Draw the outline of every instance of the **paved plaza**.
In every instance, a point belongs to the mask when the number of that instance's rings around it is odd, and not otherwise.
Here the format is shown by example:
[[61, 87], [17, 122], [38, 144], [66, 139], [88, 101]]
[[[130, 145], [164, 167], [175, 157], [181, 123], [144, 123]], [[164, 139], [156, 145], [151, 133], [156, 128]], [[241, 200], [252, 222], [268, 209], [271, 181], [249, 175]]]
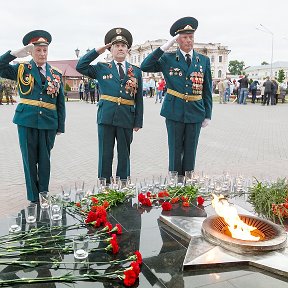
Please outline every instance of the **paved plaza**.
[[[287, 126], [288, 104], [280, 104], [273, 106], [262, 106], [258, 104], [239, 105], [235, 103], [222, 104], [214, 103], [213, 117], [208, 127], [202, 130], [199, 143], [196, 164], [196, 170], [205, 172], [211, 175], [218, 175], [227, 170], [232, 174], [240, 173], [247, 177], [254, 176], [258, 178], [274, 178], [287, 176], [288, 166], [288, 131]], [[83, 179], [89, 185], [96, 183], [97, 175], [97, 156], [98, 152], [96, 118], [97, 109], [95, 105], [79, 102], [67, 102], [66, 133], [57, 137], [52, 153], [52, 168], [50, 186], [50, 193], [56, 193], [60, 191], [60, 186], [78, 179]], [[138, 180], [155, 175], [166, 175], [168, 168], [168, 156], [167, 139], [164, 118], [159, 115], [161, 105], [154, 103], [154, 99], [144, 98], [144, 128], [135, 133], [131, 151], [131, 175]], [[1, 177], [0, 200], [0, 217], [4, 215], [23, 208], [27, 203], [22, 161], [18, 144], [17, 127], [12, 122], [15, 106], [2, 105], [0, 109], [0, 165]]]

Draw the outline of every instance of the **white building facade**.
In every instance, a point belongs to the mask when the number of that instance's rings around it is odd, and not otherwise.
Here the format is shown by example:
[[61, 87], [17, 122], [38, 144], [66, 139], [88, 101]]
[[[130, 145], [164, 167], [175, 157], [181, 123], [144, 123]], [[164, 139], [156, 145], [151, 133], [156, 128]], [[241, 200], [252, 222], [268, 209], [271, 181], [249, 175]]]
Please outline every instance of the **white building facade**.
[[285, 78], [288, 79], [288, 61], [280, 61], [272, 63], [272, 67], [270, 64], [266, 65], [255, 66], [251, 66], [244, 69], [246, 75], [247, 73], [248, 77], [254, 80], [264, 80], [267, 76], [271, 76], [272, 74], [272, 77], [278, 78], [278, 76], [279, 70], [283, 69], [285, 74]]
[[[194, 49], [198, 52], [202, 54], [207, 55], [210, 59], [212, 76], [213, 80], [225, 78], [228, 71], [228, 55], [230, 51], [227, 46], [223, 46], [219, 43], [194, 43]], [[168, 41], [164, 39], [159, 39], [157, 40], [149, 41], [149, 40], [142, 44], [132, 46], [129, 54], [127, 58], [127, 61], [137, 66], [140, 66], [143, 60], [153, 51]], [[143, 79], [150, 77], [157, 78], [161, 77], [161, 73], [151, 73], [143, 72]], [[178, 46], [176, 42], [168, 51], [175, 51]], [[111, 60], [111, 54], [106, 57], [107, 61]]]

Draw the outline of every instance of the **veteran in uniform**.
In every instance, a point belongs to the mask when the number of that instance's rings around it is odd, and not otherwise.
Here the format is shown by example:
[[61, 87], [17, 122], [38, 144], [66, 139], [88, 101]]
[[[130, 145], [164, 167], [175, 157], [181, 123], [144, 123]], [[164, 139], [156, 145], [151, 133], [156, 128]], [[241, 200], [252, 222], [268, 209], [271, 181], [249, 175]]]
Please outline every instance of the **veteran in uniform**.
[[[170, 32], [173, 38], [147, 56], [141, 64], [142, 71], [147, 72], [162, 72], [164, 76], [167, 86], [167, 94], [163, 103], [160, 115], [166, 118], [166, 124], [168, 136], [169, 158], [169, 171], [178, 171], [178, 175], [184, 175], [185, 171], [194, 171], [196, 153], [201, 127], [207, 126], [211, 118], [212, 106], [212, 82], [210, 64], [209, 58], [193, 50], [194, 40], [194, 33], [198, 26], [198, 21], [192, 17], [185, 17], [176, 21], [171, 27]], [[176, 41], [180, 48], [175, 52], [165, 53]]]
[[[98, 104], [97, 122], [98, 124], [98, 142], [99, 148], [98, 177], [104, 177], [109, 182], [112, 175], [112, 169], [113, 155], [115, 140], [117, 141], [117, 147], [118, 159], [116, 175], [125, 180], [130, 174], [130, 147], [133, 137], [133, 130], [137, 131], [142, 128], [143, 120], [142, 73], [139, 68], [125, 61], [128, 51], [132, 44], [132, 35], [127, 29], [121, 28], [113, 28], [105, 35], [105, 46], [97, 49], [93, 49], [81, 58], [76, 67], [77, 71], [93, 79], [97, 79], [101, 93], [101, 97]], [[94, 66], [89, 64], [107, 49], [111, 50], [113, 60], [110, 62], [99, 62]]]
[[[18, 130], [19, 142], [22, 155], [27, 192], [27, 198], [32, 202], [37, 202], [39, 199], [39, 192], [48, 190], [50, 175], [50, 152], [54, 144], [56, 134], [64, 133], [65, 111], [64, 91], [63, 89], [61, 72], [56, 68], [52, 67], [47, 63], [48, 47], [52, 39], [48, 32], [41, 30], [35, 30], [25, 35], [23, 39], [24, 48], [14, 51], [9, 51], [0, 57], [0, 77], [17, 80], [17, 86], [20, 97], [20, 102], [16, 109], [13, 122], [18, 125]], [[19, 63], [14, 65], [8, 64], [17, 58], [25, 57], [30, 55], [34, 58], [29, 62]]]

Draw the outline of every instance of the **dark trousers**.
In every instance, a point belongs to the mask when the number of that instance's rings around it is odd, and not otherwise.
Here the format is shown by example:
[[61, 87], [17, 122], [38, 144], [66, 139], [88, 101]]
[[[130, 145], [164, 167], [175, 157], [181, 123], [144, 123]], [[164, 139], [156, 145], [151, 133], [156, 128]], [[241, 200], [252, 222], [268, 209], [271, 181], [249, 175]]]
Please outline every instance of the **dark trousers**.
[[264, 98], [263, 103], [265, 106], [266, 102], [268, 106], [270, 101], [271, 95], [273, 93], [270, 92], [264, 92]]
[[115, 126], [102, 124], [98, 124], [98, 147], [99, 151], [98, 170], [98, 177], [105, 177], [108, 184], [112, 175], [112, 166], [114, 150], [115, 138], [117, 142], [117, 149], [118, 161], [117, 165], [116, 176], [120, 176], [120, 179], [126, 179], [130, 174], [130, 145], [133, 139], [133, 129], [128, 128], [124, 128]]
[[35, 128], [31, 128], [18, 125], [18, 130], [19, 142], [22, 155], [23, 164], [26, 183], [27, 195], [27, 199], [31, 201], [36, 201], [39, 197], [39, 192], [48, 191], [50, 176], [50, 152], [54, 145], [56, 133], [56, 130], [40, 130]]
[[252, 97], [252, 103], [255, 103], [257, 91], [256, 89], [252, 89], [251, 91]]
[[95, 103], [95, 91], [90, 91], [90, 95], [91, 103]]
[[81, 100], [85, 99], [83, 97], [83, 92], [79, 92], [79, 99]]
[[184, 123], [166, 119], [166, 125], [168, 136], [169, 158], [169, 171], [177, 171], [179, 175], [185, 175], [185, 171], [190, 171], [194, 170], [196, 154], [197, 146], [202, 123]]

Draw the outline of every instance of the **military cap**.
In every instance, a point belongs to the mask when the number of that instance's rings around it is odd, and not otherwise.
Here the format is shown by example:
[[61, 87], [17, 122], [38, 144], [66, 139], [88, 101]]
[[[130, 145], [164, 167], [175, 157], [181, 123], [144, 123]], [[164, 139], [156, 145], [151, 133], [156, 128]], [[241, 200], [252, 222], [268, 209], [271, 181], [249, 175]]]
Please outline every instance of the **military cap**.
[[113, 43], [112, 44], [119, 42], [122, 42], [126, 44], [127, 44], [128, 48], [130, 48], [132, 44], [133, 40], [131, 33], [126, 29], [125, 28], [121, 28], [117, 27], [119, 28], [114, 28], [107, 32], [107, 33], [105, 36], [105, 45], [109, 43]]
[[198, 20], [192, 17], [184, 17], [179, 19], [171, 26], [170, 31], [171, 36], [174, 36], [178, 34], [189, 33], [194, 33], [198, 26]]
[[42, 30], [35, 30], [28, 33], [24, 36], [22, 41], [25, 46], [31, 43], [35, 45], [48, 45], [51, 43], [52, 39], [52, 38], [49, 32]]

